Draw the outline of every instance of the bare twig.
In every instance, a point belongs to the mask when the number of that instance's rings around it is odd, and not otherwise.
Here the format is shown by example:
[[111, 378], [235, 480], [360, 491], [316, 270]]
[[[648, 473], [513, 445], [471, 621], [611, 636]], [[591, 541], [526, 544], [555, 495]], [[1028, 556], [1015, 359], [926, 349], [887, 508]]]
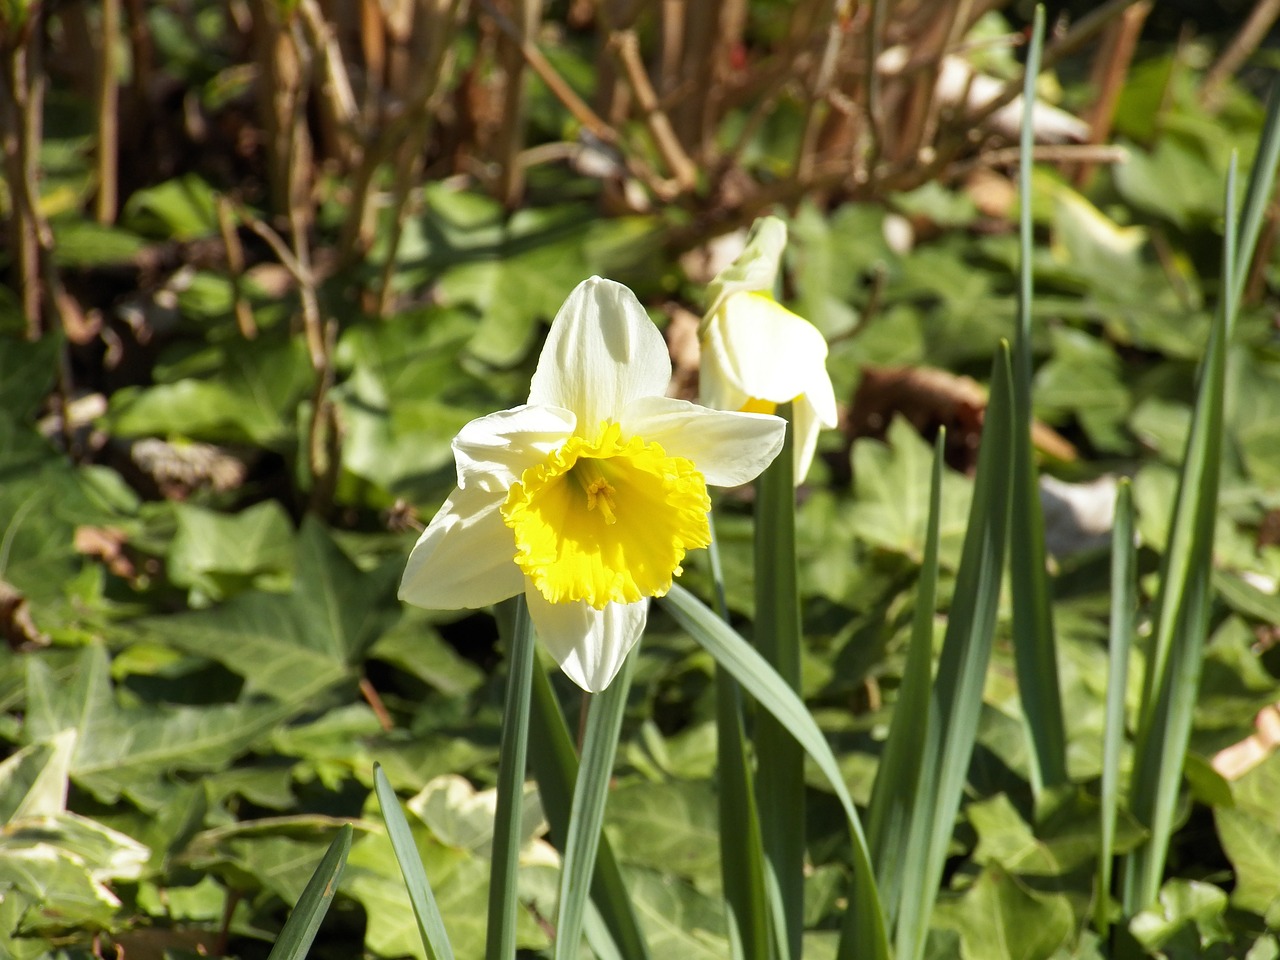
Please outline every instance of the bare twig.
[[95, 217], [99, 223], [107, 224], [115, 221], [117, 210], [118, 150], [118, 108], [119, 94], [117, 60], [117, 43], [121, 20], [120, 0], [102, 0], [102, 17], [98, 75], [97, 80], [97, 141], [96, 150], [97, 192], [95, 202]]
[[316, 53], [321, 75], [322, 95], [319, 99], [321, 112], [339, 157], [349, 169], [359, 163], [365, 132], [360, 123], [355, 98], [342, 54], [332, 27], [325, 18], [316, 0], [301, 0], [297, 8], [308, 40]]
[[527, 64], [547, 86], [550, 91], [573, 116], [575, 120], [581, 124], [597, 139], [610, 144], [616, 144], [618, 140], [617, 132], [600, 118], [558, 73], [535, 44], [522, 36], [518, 28], [489, 0], [480, 0], [480, 4], [502, 33], [515, 40]]
[[616, 57], [638, 106], [642, 112], [644, 121], [658, 151], [681, 192], [691, 191], [696, 183], [697, 168], [680, 143], [667, 115], [659, 106], [656, 95], [640, 60], [638, 39], [631, 29], [616, 31], [609, 39], [609, 47]]
[[38, 204], [38, 153], [43, 134], [42, 124], [44, 81], [42, 58], [43, 30], [41, 5], [33, 5], [25, 22], [8, 24], [0, 39], [0, 56], [3, 60], [0, 76], [0, 134], [14, 215], [9, 218], [10, 241], [20, 298], [30, 340], [38, 339], [46, 331], [45, 310], [57, 311], [56, 297], [45, 300], [41, 279], [53, 270], [51, 254], [53, 239]]
[[[1124, 12], [1107, 30], [1107, 36], [1093, 68], [1091, 79], [1098, 94], [1084, 118], [1090, 126], [1089, 144], [1101, 145], [1109, 139], [1117, 102], [1131, 63], [1141, 29], [1153, 5], [1152, 0], [1140, 0]], [[1074, 171], [1072, 178], [1078, 187], [1089, 181], [1095, 167], [1089, 163], [1081, 163]]]
[[245, 339], [256, 339], [258, 332], [255, 319], [244, 292], [243, 274], [245, 266], [243, 249], [232, 221], [232, 206], [225, 196], [218, 195], [216, 209], [220, 235], [224, 246], [228, 274], [231, 280], [233, 295], [233, 307], [238, 329]]
[[499, 39], [498, 56], [505, 78], [503, 93], [503, 122], [498, 130], [496, 151], [500, 167], [500, 173], [497, 188], [499, 198], [508, 209], [517, 208], [524, 193], [524, 181], [523, 170], [517, 159], [524, 146], [525, 132], [525, 59], [521, 46], [529, 44], [537, 36], [542, 7], [541, 0], [514, 0], [517, 18], [514, 24], [519, 32], [519, 36], [504, 35]]
[[1266, 37], [1268, 32], [1280, 16], [1280, 0], [1258, 0], [1244, 25], [1208, 71], [1199, 92], [1200, 102], [1209, 110], [1216, 110], [1220, 105], [1227, 80], [1236, 73]]

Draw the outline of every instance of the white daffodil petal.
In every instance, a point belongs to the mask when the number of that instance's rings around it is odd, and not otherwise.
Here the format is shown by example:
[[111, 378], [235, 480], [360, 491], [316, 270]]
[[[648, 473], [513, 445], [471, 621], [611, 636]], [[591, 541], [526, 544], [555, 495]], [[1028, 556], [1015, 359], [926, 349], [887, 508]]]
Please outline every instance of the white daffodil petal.
[[400, 599], [428, 609], [458, 609], [483, 607], [520, 593], [524, 588], [524, 577], [514, 561], [516, 549], [512, 532], [503, 521], [500, 510], [504, 497], [478, 488], [455, 490], [436, 514], [415, 545], [409, 557], [399, 590]]
[[619, 671], [627, 655], [641, 637], [646, 622], [649, 602], [647, 598], [634, 603], [609, 603], [599, 610], [583, 602], [549, 603], [531, 583], [526, 591], [529, 612], [540, 639], [568, 677], [586, 691], [596, 693], [605, 689]]
[[504, 493], [527, 467], [542, 461], [573, 433], [576, 419], [571, 412], [557, 407], [522, 405], [512, 409], [494, 413], [471, 421], [463, 427], [452, 443], [457, 468], [458, 486], [463, 489], [475, 487], [494, 493]]
[[819, 432], [825, 424], [818, 415], [813, 404], [807, 395], [803, 395], [793, 402], [791, 418], [793, 433], [793, 444], [794, 482], [797, 486], [804, 481], [814, 458]]
[[751, 398], [732, 376], [725, 359], [711, 355], [712, 351], [718, 349], [723, 350], [722, 338], [707, 337], [701, 343], [701, 363], [699, 377], [699, 398], [702, 405], [721, 410], [740, 410]]
[[723, 365], [725, 377], [751, 397], [778, 403], [788, 402], [813, 387], [818, 377], [830, 381], [825, 369], [827, 345], [821, 333], [810, 323], [767, 297], [749, 293], [735, 293], [727, 298], [709, 324], [703, 342], [703, 371], [712, 363]]
[[588, 437], [607, 419], [616, 418], [628, 402], [642, 396], [663, 394], [670, 378], [671, 365], [665, 342], [632, 292], [623, 285], [594, 276], [576, 287], [559, 311], [550, 330], [531, 383], [529, 403], [566, 409], [578, 416], [577, 433]]
[[620, 422], [624, 434], [643, 437], [647, 441], [659, 443], [668, 455], [690, 459], [709, 485], [736, 486], [753, 480], [778, 455], [784, 440], [784, 421], [774, 416], [712, 410], [681, 400], [662, 397], [646, 397], [633, 402], [623, 412]]
[[777, 217], [766, 217], [757, 220], [752, 227], [744, 249], [731, 265], [723, 270], [708, 284], [707, 293], [708, 300], [707, 317], [714, 315], [726, 297], [739, 292], [773, 292], [787, 238], [786, 224]]

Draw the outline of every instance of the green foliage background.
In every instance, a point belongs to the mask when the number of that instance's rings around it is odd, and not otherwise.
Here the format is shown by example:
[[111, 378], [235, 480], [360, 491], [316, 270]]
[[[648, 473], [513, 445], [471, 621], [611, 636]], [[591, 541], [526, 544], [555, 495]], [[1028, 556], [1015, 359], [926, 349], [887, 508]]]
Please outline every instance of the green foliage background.
[[[314, 956], [421, 956], [418, 930], [372, 794], [375, 761], [401, 796], [458, 956], [482, 952], [491, 806], [504, 681], [504, 647], [489, 613], [430, 613], [399, 605], [394, 590], [415, 534], [453, 485], [450, 439], [469, 418], [523, 401], [544, 326], [576, 282], [594, 272], [630, 283], [665, 327], [680, 307], [699, 312], [701, 291], [690, 225], [715, 216], [709, 187], [685, 204], [607, 216], [611, 186], [559, 162], [530, 166], [522, 205], [509, 211], [483, 178], [422, 176], [402, 210], [380, 204], [371, 247], [350, 262], [339, 256], [350, 182], [317, 166], [315, 220], [306, 226], [328, 359], [319, 370], [304, 321], [306, 290], [254, 223], [290, 230], [273, 212], [261, 151], [194, 153], [157, 140], [170, 169], [128, 189], [114, 223], [94, 222], [93, 112], [68, 73], [53, 72], [45, 106], [39, 187], [55, 265], [80, 317], [33, 339], [18, 288], [0, 290], [0, 742], [0, 957], [83, 956], [114, 943], [129, 956], [264, 955], [340, 823], [356, 827], [347, 869]], [[1210, 636], [1172, 859], [1161, 900], [1105, 945], [1089, 933], [1107, 655], [1108, 555], [1098, 546], [1057, 558], [1053, 580], [1071, 784], [1034, 803], [1003, 609], [967, 797], [953, 839], [931, 956], [1047, 958], [1132, 956], [1276, 958], [1280, 906], [1280, 761], [1273, 755], [1229, 781], [1209, 761], [1254, 732], [1254, 715], [1279, 698], [1280, 361], [1273, 245], [1264, 241], [1230, 351]], [[1034, 410], [1080, 453], [1045, 465], [1068, 482], [1117, 473], [1134, 477], [1145, 619], [1190, 418], [1193, 378], [1218, 294], [1222, 186], [1232, 149], [1249, 165], [1263, 121], [1259, 100], [1233, 85], [1212, 110], [1200, 102], [1206, 47], [1145, 48], [1123, 81], [1111, 138], [1128, 154], [1077, 191], [1060, 164], [1037, 167], [1035, 186]], [[786, 302], [827, 334], [837, 395], [851, 404], [868, 368], [905, 367], [984, 377], [993, 347], [1013, 332], [1018, 241], [1007, 216], [978, 203], [975, 183], [957, 175], [873, 196], [804, 191], [789, 208]], [[857, 802], [866, 803], [903, 670], [928, 504], [929, 445], [903, 416], [885, 421], [880, 437], [831, 432], [802, 494], [797, 528], [806, 638], [803, 687]], [[655, 956], [727, 957], [716, 847], [712, 662], [670, 619], [655, 613], [634, 680], [605, 821]], [[243, 125], [253, 97], [219, 3], [147, 8], [159, 69], [212, 119]], [[817, 771], [809, 771], [807, 956], [832, 956], [848, 878], [842, 812]], [[559, 872], [532, 815], [522, 874], [521, 947], [544, 950]], [[748, 634], [753, 607], [750, 505], [729, 493], [716, 514], [732, 609]], [[948, 606], [971, 492], [972, 451], [958, 450], [943, 480], [939, 597]], [[788, 101], [750, 139], [746, 169], [779, 176], [802, 110]], [[569, 118], [542, 83], [526, 96], [532, 143], [571, 139]], [[595, 66], [572, 30], [546, 48], [565, 77], [589, 87]], [[218, 198], [226, 196], [249, 269], [229, 268]], [[483, 30], [461, 29], [457, 68], [483, 67]], [[778, 5], [755, 4], [752, 42], [765, 43]], [[695, 555], [683, 585], [709, 596], [709, 564]], [[1141, 828], [1121, 820], [1116, 850], [1133, 848]], [[885, 240], [905, 222], [917, 240], [908, 250]], [[1067, 83], [1063, 105], [1087, 103], [1085, 86]], [[380, 314], [372, 301], [385, 285], [393, 308]], [[390, 163], [378, 188], [395, 196]], [[577, 698], [556, 681], [570, 717]]]

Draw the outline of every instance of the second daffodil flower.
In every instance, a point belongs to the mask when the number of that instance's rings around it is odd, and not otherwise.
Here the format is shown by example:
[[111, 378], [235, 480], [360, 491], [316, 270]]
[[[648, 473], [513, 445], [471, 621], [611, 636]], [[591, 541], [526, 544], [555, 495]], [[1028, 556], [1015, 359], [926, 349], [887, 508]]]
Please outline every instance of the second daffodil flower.
[[594, 277], [577, 286], [555, 317], [532, 380], [528, 403], [469, 422], [453, 441], [458, 485], [420, 537], [409, 558], [398, 595], [405, 601], [432, 609], [479, 608], [523, 592], [539, 637], [574, 683], [593, 693], [608, 686], [644, 629], [650, 598], [667, 593], [687, 551], [710, 544], [707, 484], [731, 486], [749, 482], [775, 458], [783, 442], [783, 421], [772, 416], [714, 411], [664, 396], [672, 368], [664, 340], [629, 288]]
[[722, 410], [773, 412], [780, 404], [791, 403], [794, 434], [794, 478], [797, 485], [805, 478], [813, 458], [820, 429], [836, 427], [837, 415], [834, 391], [826, 369], [827, 345], [823, 336], [811, 323], [780, 305], [772, 296], [787, 235], [784, 222], [769, 216], [755, 222], [743, 253], [713, 279], [708, 288], [709, 306], [698, 329], [701, 351], [700, 390], [704, 404]]

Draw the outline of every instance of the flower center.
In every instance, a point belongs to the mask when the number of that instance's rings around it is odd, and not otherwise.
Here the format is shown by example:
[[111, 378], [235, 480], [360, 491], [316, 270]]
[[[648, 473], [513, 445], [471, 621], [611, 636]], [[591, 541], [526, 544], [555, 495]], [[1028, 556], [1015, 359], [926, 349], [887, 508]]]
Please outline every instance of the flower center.
[[574, 435], [543, 462], [527, 469], [510, 489], [501, 513], [516, 537], [516, 563], [550, 603], [584, 601], [599, 609], [609, 602], [628, 603], [667, 593], [687, 551], [710, 543], [708, 515], [710, 504], [704, 478], [688, 459], [667, 456], [661, 445], [634, 437], [623, 442], [619, 425], [606, 421], [595, 441]]

